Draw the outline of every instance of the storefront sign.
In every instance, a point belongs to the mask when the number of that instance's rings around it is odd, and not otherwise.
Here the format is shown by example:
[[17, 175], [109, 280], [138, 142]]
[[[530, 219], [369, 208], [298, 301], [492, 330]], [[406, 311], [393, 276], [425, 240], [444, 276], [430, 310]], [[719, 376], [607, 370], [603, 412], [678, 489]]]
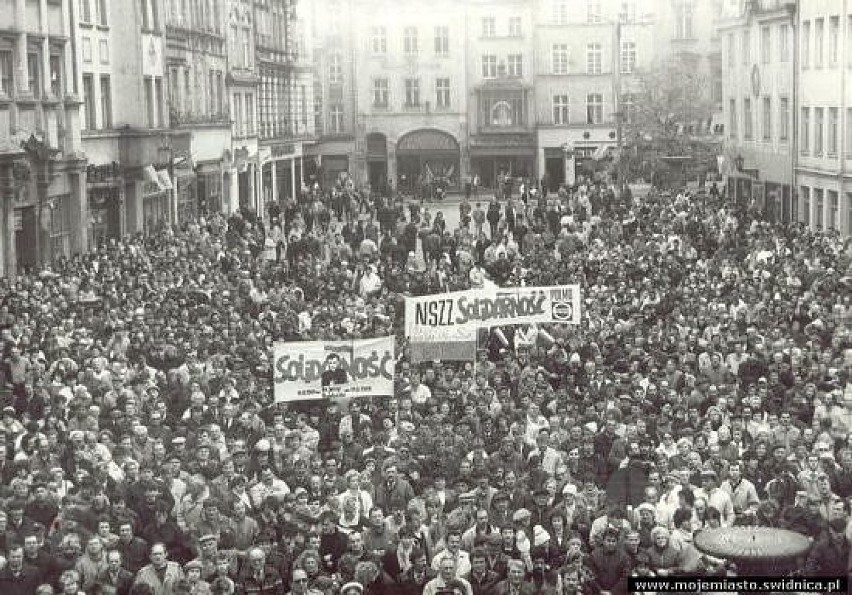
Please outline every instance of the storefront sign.
[[493, 326], [556, 322], [574, 324], [580, 324], [580, 291], [577, 285], [564, 286], [496, 288], [456, 292], [439, 295], [424, 296], [406, 299], [405, 312], [405, 325], [406, 335], [411, 341], [412, 361], [435, 359], [468, 361], [475, 358], [477, 330]]
[[283, 144], [273, 145], [271, 148], [271, 153], [273, 157], [277, 157], [291, 155], [295, 153], [295, 145], [291, 143], [289, 144]]
[[276, 402], [367, 396], [392, 396], [394, 391], [395, 343], [393, 336], [353, 341], [276, 343], [274, 347], [274, 394]]

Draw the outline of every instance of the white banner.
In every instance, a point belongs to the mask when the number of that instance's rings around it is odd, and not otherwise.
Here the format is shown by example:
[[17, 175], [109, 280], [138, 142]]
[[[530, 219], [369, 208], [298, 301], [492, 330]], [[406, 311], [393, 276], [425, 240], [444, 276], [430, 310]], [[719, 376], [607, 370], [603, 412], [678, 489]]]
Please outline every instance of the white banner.
[[477, 330], [484, 327], [538, 323], [557, 323], [580, 324], [580, 290], [578, 284], [566, 286], [490, 288], [408, 298], [405, 304], [405, 332], [411, 343], [413, 362], [428, 359], [466, 360], [475, 358]]
[[364, 396], [392, 396], [394, 391], [395, 351], [395, 341], [392, 336], [372, 339], [345, 341], [275, 343], [274, 349], [274, 393], [276, 402], [302, 400], [348, 398]]

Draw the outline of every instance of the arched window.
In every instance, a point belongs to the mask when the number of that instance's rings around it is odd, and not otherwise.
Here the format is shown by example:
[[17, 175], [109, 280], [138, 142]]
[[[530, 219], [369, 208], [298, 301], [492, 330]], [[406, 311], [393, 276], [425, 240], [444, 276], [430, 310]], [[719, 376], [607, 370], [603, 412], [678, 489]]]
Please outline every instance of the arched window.
[[493, 105], [491, 112], [491, 120], [492, 126], [503, 127], [507, 127], [512, 125], [512, 109], [509, 103], [505, 101], [499, 101]]

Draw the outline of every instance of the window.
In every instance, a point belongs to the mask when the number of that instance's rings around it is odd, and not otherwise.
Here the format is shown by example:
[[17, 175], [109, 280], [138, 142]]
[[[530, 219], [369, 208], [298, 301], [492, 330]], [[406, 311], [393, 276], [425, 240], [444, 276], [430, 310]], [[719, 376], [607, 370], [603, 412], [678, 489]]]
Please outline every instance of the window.
[[[848, 159], [852, 159], [852, 108], [846, 108], [845, 129], [845, 141], [844, 146], [846, 154], [845, 157]], [[852, 228], [849, 229], [850, 233], [852, 233]]]
[[507, 56], [508, 66], [508, 70], [507, 74], [511, 77], [523, 77], [523, 56], [520, 54], [511, 54]]
[[373, 54], [383, 55], [387, 53], [387, 36], [385, 27], [373, 27], [371, 37], [371, 49]]
[[[80, 0], [80, 18], [82, 23], [91, 24], [92, 22], [92, 13], [91, 0]], [[143, 9], [146, 4], [144, 0], [143, 1]]]
[[482, 55], [482, 78], [496, 78], [497, 74], [497, 59], [495, 55]]
[[108, 65], [110, 60], [109, 55], [109, 47], [108, 40], [102, 38], [99, 42], [99, 56], [100, 64], [104, 65]]
[[737, 112], [737, 108], [736, 99], [732, 98], [729, 101], [729, 134], [730, 138], [735, 139], [737, 138], [738, 130]]
[[568, 74], [569, 60], [568, 45], [564, 43], [559, 44], [554, 44], [552, 47], [552, 74]]
[[333, 134], [340, 134], [344, 132], [344, 117], [343, 106], [340, 104], [333, 104], [330, 109], [330, 129]]
[[621, 72], [625, 74], [630, 74], [634, 72], [636, 64], [636, 43], [632, 41], [623, 41], [621, 45]]
[[675, 39], [693, 39], [693, 17], [694, 11], [693, 0], [679, 0], [675, 8]]
[[827, 149], [828, 155], [833, 157], [837, 155], [838, 133], [839, 117], [838, 108], [832, 107], [828, 109]]
[[449, 27], [445, 26], [435, 27], [435, 54], [439, 56], [445, 56], [449, 55]]
[[735, 47], [735, 39], [733, 33], [729, 33], [726, 37], [726, 41], [727, 61], [728, 67], [734, 67], [735, 63], [735, 58], [736, 54]]
[[[149, 4], [148, 0], [141, 0], [141, 8], [140, 12], [142, 19], [142, 29], [147, 31], [151, 29], [151, 20], [149, 10]], [[87, 5], [89, 4], [89, 0], [81, 0]], [[87, 18], [85, 22], [90, 22]], [[85, 9], [84, 11], [84, 17], [85, 15]]]
[[587, 123], [592, 124], [598, 124], [603, 122], [603, 98], [602, 94], [593, 93], [587, 95]]
[[514, 16], [509, 18], [508, 25], [508, 33], [510, 37], [522, 37], [522, 18], [518, 16]]
[[769, 26], [763, 26], [761, 29], [761, 64], [769, 64], [771, 60], [771, 30]]
[[328, 81], [330, 84], [337, 85], [342, 84], [342, 56], [338, 53], [334, 53], [329, 56], [329, 76]]
[[838, 224], [839, 220], [839, 207], [838, 192], [830, 190], [826, 192], [828, 197], [827, 206], [827, 229], [835, 229], [839, 230]]
[[587, 0], [587, 23], [593, 24], [597, 24], [602, 22], [601, 0]]
[[254, 98], [252, 93], [247, 93], [245, 96], [246, 124], [246, 135], [252, 135], [255, 133], [254, 114]]
[[553, 124], [558, 125], [567, 125], [569, 122], [569, 96], [566, 94], [553, 95], [553, 102], [552, 106], [553, 112]]
[[823, 189], [813, 188], [814, 208], [813, 224], [815, 229], [819, 230], [823, 229], [824, 205], [824, 193]]
[[81, 51], [82, 55], [82, 59], [84, 63], [92, 63], [92, 47], [90, 38], [84, 36], [82, 39], [82, 46]]
[[234, 112], [233, 117], [235, 128], [235, 133], [237, 137], [243, 137], [243, 97], [241, 93], [234, 93]]
[[496, 19], [493, 17], [483, 17], [482, 20], [482, 37], [488, 38], [496, 36]]
[[12, 97], [14, 88], [13, 61], [12, 51], [7, 49], [2, 49], [0, 52], [0, 94]]
[[789, 61], [789, 26], [786, 24], [781, 24], [778, 28], [778, 47], [779, 61], [784, 62]]
[[806, 155], [810, 153], [810, 108], [806, 107], [801, 107], [800, 148], [802, 154]]
[[810, 54], [811, 32], [811, 22], [806, 20], [802, 22], [800, 43], [801, 47], [801, 60], [802, 68], [810, 68]]
[[553, 0], [553, 23], [557, 25], [564, 25], [568, 24], [568, 0]]
[[824, 147], [823, 142], [824, 108], [814, 108], [814, 154], [817, 156], [822, 156]]
[[64, 95], [62, 70], [63, 64], [62, 56], [57, 54], [51, 54], [49, 59], [50, 75], [50, 91], [53, 97], [60, 98]]
[[744, 140], [751, 140], [753, 137], [753, 126], [751, 99], [745, 96], [743, 105], [744, 133]]
[[824, 18], [818, 18], [814, 20], [814, 62], [816, 68], [820, 68], [823, 66], [824, 34]]
[[800, 194], [802, 198], [802, 223], [806, 226], [810, 226], [811, 213], [810, 212], [810, 188], [803, 186]]
[[42, 85], [41, 86], [40, 67], [40, 56], [36, 53], [28, 53], [28, 64], [29, 86], [29, 90], [33, 97], [40, 97]]
[[622, 121], [628, 123], [633, 123], [635, 116], [635, 96], [631, 93], [626, 93], [621, 95], [621, 100], [620, 109]]
[[772, 140], [772, 116], [771, 97], [763, 97], [762, 129], [763, 141], [768, 142]]
[[405, 103], [406, 107], [416, 107], [420, 105], [420, 83], [419, 79], [405, 79]]
[[418, 43], [418, 32], [416, 27], [406, 27], [404, 31], [404, 53], [408, 55], [415, 55], [419, 52]]
[[99, 25], [104, 27], [108, 26], [108, 22], [107, 5], [108, 4], [107, 0], [97, 0], [99, 8]]
[[178, 82], [179, 76], [178, 67], [171, 67], [169, 70], [169, 103], [170, 109], [178, 112], [181, 110], [180, 94], [180, 87]]
[[601, 44], [595, 43], [587, 44], [587, 74], [601, 74], [602, 68], [602, 51]]
[[387, 78], [382, 78], [373, 80], [373, 106], [379, 108], [387, 108], [389, 104], [389, 82]]
[[436, 78], [436, 106], [440, 108], [446, 108], [450, 107], [450, 78]]
[[155, 91], [155, 100], [157, 104], [157, 127], [165, 127], [165, 112], [164, 107], [165, 99], [162, 78], [160, 77], [154, 77]]
[[[847, 17], [846, 36], [847, 39], [852, 39], [852, 13]], [[852, 43], [846, 42], [847, 54], [847, 65], [852, 67]], [[849, 229], [850, 233], [852, 233], [852, 228]]]
[[618, 17], [620, 22], [625, 23], [632, 23], [636, 21], [636, 0], [622, 0], [620, 11]]
[[839, 16], [832, 16], [829, 20], [829, 65], [833, 67], [837, 66], [839, 55]]
[[778, 137], [780, 142], [787, 143], [789, 136], [790, 114], [789, 102], [789, 98], [785, 97], [780, 97], [779, 102], [778, 127], [779, 131]]
[[[96, 120], [95, 93], [93, 74], [84, 74], [82, 78], [83, 80], [83, 96], [84, 110], [82, 126], [88, 130], [95, 130], [97, 125]], [[146, 79], [146, 93], [149, 89], [147, 82], [151, 79]]]
[[741, 43], [742, 63], [745, 65], [749, 65], [751, 62], [750, 54], [751, 46], [751, 42], [750, 31], [747, 29], [742, 32]]
[[852, 232], [852, 193], [846, 192], [846, 197], [847, 227], [847, 231]]
[[109, 129], [113, 127], [112, 108], [111, 85], [110, 77], [106, 75], [102, 75], [100, 78], [100, 91], [101, 95], [100, 100], [101, 108], [102, 128]]

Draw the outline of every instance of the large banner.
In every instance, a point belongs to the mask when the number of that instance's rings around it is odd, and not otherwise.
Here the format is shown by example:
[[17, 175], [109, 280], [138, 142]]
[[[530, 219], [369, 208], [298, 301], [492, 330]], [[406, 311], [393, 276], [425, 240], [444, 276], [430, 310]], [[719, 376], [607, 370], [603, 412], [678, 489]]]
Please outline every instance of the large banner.
[[454, 360], [469, 361], [475, 359], [477, 330], [483, 327], [538, 323], [557, 323], [580, 324], [580, 290], [578, 285], [567, 286], [491, 288], [409, 298], [405, 302], [405, 331], [411, 345], [411, 358], [413, 362], [428, 360]]
[[274, 396], [276, 402], [302, 400], [347, 398], [363, 396], [392, 396], [394, 391], [395, 341], [393, 337], [348, 341], [306, 342], [279, 342], [274, 345]]

